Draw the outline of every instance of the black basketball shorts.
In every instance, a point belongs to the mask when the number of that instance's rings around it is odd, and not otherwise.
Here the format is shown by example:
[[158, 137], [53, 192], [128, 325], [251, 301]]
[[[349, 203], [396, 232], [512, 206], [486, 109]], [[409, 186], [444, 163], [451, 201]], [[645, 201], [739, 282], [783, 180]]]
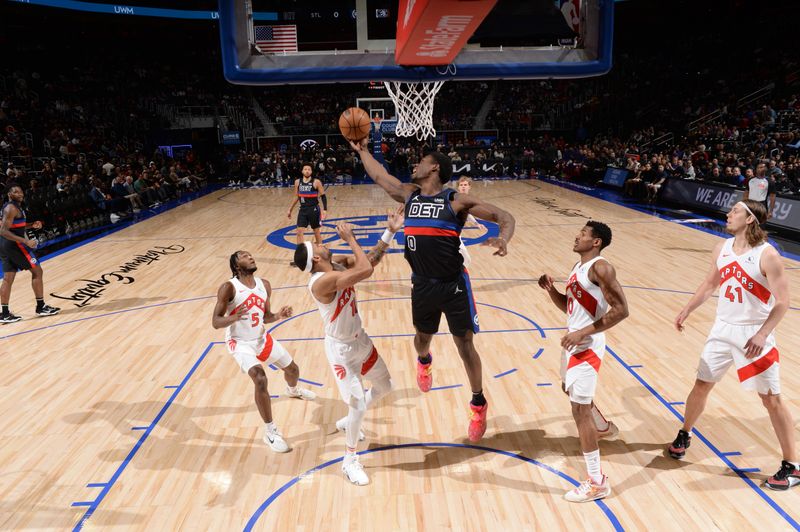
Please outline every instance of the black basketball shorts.
[[313, 207], [300, 207], [297, 219], [297, 227], [305, 228], [310, 226], [313, 230], [321, 226], [320, 219], [320, 211], [318, 205]]
[[0, 243], [0, 263], [2, 263], [2, 268], [3, 272], [16, 272], [22, 270], [29, 270], [36, 266], [39, 262], [32, 250], [23, 244], [13, 241], [3, 239]]
[[412, 276], [412, 315], [413, 323], [417, 331], [426, 334], [435, 334], [439, 329], [441, 314], [445, 315], [449, 330], [454, 336], [461, 337], [465, 336], [468, 330], [474, 333], [479, 332], [479, 324], [476, 307], [468, 274], [464, 271], [459, 277], [450, 281], [445, 281], [422, 278], [416, 276]]

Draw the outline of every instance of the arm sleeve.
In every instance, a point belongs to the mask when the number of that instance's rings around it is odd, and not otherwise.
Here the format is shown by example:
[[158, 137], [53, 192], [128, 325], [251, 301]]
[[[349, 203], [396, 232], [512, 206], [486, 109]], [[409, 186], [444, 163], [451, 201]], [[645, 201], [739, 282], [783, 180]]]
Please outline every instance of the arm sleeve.
[[320, 197], [323, 207], [323, 209], [327, 211], [328, 207], [326, 194], [321, 194]]

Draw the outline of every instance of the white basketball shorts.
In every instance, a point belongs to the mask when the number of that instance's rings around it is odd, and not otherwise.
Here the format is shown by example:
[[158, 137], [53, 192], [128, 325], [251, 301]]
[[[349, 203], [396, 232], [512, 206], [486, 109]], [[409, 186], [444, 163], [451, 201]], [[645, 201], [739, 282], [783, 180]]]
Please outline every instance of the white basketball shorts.
[[561, 373], [563, 388], [569, 395], [571, 401], [580, 404], [590, 404], [593, 400], [596, 390], [599, 369], [605, 353], [605, 335], [601, 333], [589, 336], [589, 341], [583, 343], [570, 351], [562, 350]]
[[779, 361], [779, 354], [776, 348], [774, 336], [770, 334], [761, 353], [757, 357], [749, 359], [745, 357], [745, 343], [759, 331], [761, 325], [732, 325], [717, 319], [711, 330], [701, 356], [697, 371], [697, 379], [707, 382], [719, 382], [732, 363], [735, 365], [739, 381], [744, 389], [756, 391], [761, 394], [780, 394]]
[[292, 359], [287, 350], [278, 341], [273, 339], [269, 333], [265, 333], [261, 338], [254, 340], [238, 340], [234, 338], [229, 339], [226, 343], [229, 351], [240, 367], [243, 373], [247, 373], [253, 367], [262, 363], [269, 365], [273, 364], [279, 368], [284, 368], [292, 363]]
[[385, 363], [378, 353], [368, 335], [362, 331], [355, 340], [345, 342], [329, 337], [325, 337], [325, 351], [342, 398], [348, 404], [351, 398], [359, 399], [364, 397], [364, 391], [361, 378], [365, 377], [371, 381], [389, 380], [389, 372]]

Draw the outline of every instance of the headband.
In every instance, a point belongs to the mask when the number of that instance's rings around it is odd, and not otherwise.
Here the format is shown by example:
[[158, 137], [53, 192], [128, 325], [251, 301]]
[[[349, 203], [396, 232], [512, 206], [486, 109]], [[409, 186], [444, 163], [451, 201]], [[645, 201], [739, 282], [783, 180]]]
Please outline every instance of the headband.
[[738, 204], [736, 205], [741, 205], [744, 209], [758, 221], [758, 217], [754, 215], [754, 214], [751, 210], [744, 202], [740, 201], [736, 203]]
[[306, 248], [307, 252], [307, 258], [305, 266], [303, 269], [304, 272], [310, 272], [312, 268], [313, 258], [314, 255], [313, 250], [313, 244], [309, 241], [305, 241], [304, 244]]

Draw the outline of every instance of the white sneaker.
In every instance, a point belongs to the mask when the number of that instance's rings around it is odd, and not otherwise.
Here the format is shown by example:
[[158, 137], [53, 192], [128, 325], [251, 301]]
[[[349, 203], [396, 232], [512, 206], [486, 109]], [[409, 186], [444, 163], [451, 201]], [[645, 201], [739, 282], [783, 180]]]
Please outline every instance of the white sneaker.
[[601, 484], [596, 484], [590, 479], [583, 481], [579, 486], [568, 492], [564, 496], [567, 501], [574, 502], [589, 502], [607, 497], [611, 492], [610, 484], [607, 476], [603, 475], [603, 480]]
[[362, 486], [369, 484], [369, 479], [363, 468], [362, 464], [359, 461], [357, 456], [352, 459], [345, 458], [342, 468], [343, 472], [349, 481], [355, 485]]
[[612, 421], [608, 421], [608, 428], [602, 431], [598, 429], [597, 432], [599, 438], [609, 439], [615, 437], [619, 433], [619, 429]]
[[[336, 426], [337, 430], [342, 432], [346, 432], [347, 415], [336, 422]], [[359, 429], [359, 434], [358, 441], [365, 441], [365, 435], [363, 431]]]
[[286, 391], [287, 396], [304, 400], [310, 401], [316, 399], [317, 395], [313, 391], [306, 389], [297, 387], [295, 392], [291, 392], [288, 385]]
[[288, 452], [290, 448], [286, 441], [283, 438], [280, 432], [276, 429], [270, 431], [267, 427], [265, 429], [263, 440], [273, 451], [280, 453]]

